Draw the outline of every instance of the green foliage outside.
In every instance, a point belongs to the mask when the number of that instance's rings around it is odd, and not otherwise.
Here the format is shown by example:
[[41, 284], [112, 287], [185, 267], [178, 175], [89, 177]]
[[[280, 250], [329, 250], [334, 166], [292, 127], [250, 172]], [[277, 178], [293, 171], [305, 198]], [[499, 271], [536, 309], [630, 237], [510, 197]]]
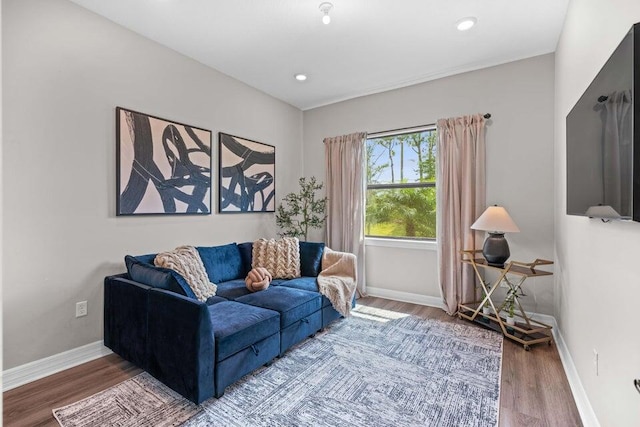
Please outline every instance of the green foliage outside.
[[316, 198], [316, 191], [323, 189], [323, 183], [317, 183], [315, 176], [308, 179], [303, 177], [299, 179], [300, 189], [299, 193], [290, 193], [285, 197], [277, 208], [276, 219], [277, 226], [281, 228], [280, 236], [293, 237], [302, 237], [305, 241], [308, 240], [308, 230], [323, 227], [326, 217], [326, 210], [327, 198]]
[[436, 131], [426, 131], [415, 133], [370, 139], [367, 142], [367, 176], [368, 184], [407, 184], [410, 188], [380, 189], [368, 189], [366, 211], [365, 234], [369, 236], [394, 237], [403, 237], [423, 239], [434, 239], [436, 234], [436, 187], [419, 186], [422, 184], [435, 182], [436, 166]]

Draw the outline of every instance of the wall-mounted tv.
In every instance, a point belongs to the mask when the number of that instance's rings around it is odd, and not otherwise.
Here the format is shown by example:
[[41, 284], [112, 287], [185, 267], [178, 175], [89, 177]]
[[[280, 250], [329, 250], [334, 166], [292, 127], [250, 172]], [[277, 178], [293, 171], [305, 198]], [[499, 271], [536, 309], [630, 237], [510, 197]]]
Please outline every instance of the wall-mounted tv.
[[635, 24], [623, 39], [568, 115], [566, 120], [567, 140], [567, 214], [601, 218], [640, 221], [640, 101], [636, 102], [640, 93], [640, 24]]

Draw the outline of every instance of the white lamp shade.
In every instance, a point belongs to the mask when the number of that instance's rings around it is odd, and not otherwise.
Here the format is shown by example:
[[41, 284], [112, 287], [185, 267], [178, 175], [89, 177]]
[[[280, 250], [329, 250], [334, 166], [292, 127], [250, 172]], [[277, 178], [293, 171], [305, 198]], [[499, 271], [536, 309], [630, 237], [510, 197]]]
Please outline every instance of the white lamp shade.
[[512, 219], [504, 207], [498, 206], [490, 206], [485, 211], [474, 223], [470, 229], [499, 233], [514, 232], [518, 232], [520, 231], [518, 227]]

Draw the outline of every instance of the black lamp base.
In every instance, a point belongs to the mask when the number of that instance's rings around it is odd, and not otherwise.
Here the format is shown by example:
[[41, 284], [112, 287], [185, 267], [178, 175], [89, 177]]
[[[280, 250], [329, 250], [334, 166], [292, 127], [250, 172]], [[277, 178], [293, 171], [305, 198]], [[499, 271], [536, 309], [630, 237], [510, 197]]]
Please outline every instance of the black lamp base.
[[484, 243], [483, 250], [483, 255], [487, 261], [488, 265], [502, 268], [510, 256], [510, 252], [508, 244], [504, 237], [504, 233], [490, 233]]

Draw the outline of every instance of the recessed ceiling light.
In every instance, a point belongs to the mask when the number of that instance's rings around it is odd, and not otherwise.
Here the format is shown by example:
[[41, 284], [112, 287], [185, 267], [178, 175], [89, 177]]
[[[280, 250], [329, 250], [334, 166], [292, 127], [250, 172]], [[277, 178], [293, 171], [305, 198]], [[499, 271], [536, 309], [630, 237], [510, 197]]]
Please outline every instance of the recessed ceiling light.
[[477, 22], [477, 18], [473, 17], [465, 17], [467, 18], [463, 18], [456, 23], [457, 29], [460, 31], [464, 31], [468, 30], [474, 26]]
[[295, 79], [299, 81], [303, 81], [307, 80], [307, 75], [305, 74], [299, 73], [294, 75]]

